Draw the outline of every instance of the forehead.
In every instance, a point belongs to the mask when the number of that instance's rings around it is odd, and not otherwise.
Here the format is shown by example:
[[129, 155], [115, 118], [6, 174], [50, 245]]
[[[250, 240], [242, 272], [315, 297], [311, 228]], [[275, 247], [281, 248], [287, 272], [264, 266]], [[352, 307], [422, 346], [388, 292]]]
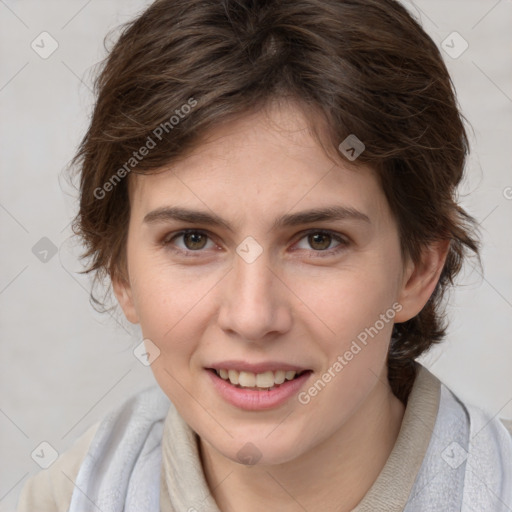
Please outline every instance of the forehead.
[[311, 123], [300, 108], [289, 103], [268, 107], [216, 126], [201, 138], [190, 152], [154, 174], [131, 176], [130, 199], [134, 212], [144, 216], [148, 211], [168, 205], [194, 206], [237, 216], [256, 215], [263, 219], [267, 214], [337, 204], [350, 208], [367, 211], [375, 216], [386, 214], [387, 205], [374, 171], [367, 167], [350, 165], [341, 154], [336, 158], [328, 154], [311, 131]]

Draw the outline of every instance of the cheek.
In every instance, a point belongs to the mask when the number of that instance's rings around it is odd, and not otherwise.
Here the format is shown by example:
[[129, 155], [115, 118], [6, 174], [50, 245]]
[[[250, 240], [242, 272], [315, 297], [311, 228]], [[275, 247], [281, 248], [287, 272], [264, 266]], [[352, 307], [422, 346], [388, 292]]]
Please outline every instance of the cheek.
[[375, 272], [355, 271], [338, 275], [339, 279], [328, 279], [317, 281], [318, 286], [312, 287], [306, 295], [305, 284], [302, 291], [310, 302], [311, 308], [323, 321], [318, 323], [318, 329], [310, 334], [316, 345], [320, 345], [324, 356], [323, 367], [302, 394], [300, 402], [311, 419], [303, 428], [312, 436], [315, 431], [319, 437], [327, 436], [332, 429], [348, 420], [376, 387], [384, 383], [386, 379], [381, 376], [385, 370], [389, 343], [395, 318], [397, 305], [394, 299], [394, 289], [385, 274], [375, 268]]
[[192, 325], [199, 326], [200, 317], [198, 313], [207, 301], [208, 295], [211, 290], [219, 280], [218, 276], [213, 271], [183, 269], [179, 266], [149, 258], [144, 261], [141, 257], [138, 261], [134, 258], [134, 263], [132, 273], [135, 277], [132, 284], [134, 302], [139, 316], [142, 329], [145, 335], [152, 337], [164, 344], [186, 328], [190, 329]]
[[[304, 298], [304, 302], [309, 310], [308, 315], [323, 331], [337, 345], [341, 348], [348, 342], [378, 322], [377, 327], [379, 331], [391, 332], [393, 320], [395, 312], [392, 308], [397, 294], [396, 285], [393, 281], [393, 274], [389, 266], [373, 264], [362, 264], [357, 266], [345, 267], [336, 272], [317, 272], [315, 276], [306, 275], [298, 276], [292, 288], [299, 298]], [[381, 315], [387, 312], [390, 308], [384, 326], [380, 320]]]
[[134, 293], [143, 337], [149, 339], [158, 347], [160, 353], [151, 365], [151, 369], [158, 384], [176, 406], [186, 408], [189, 404], [190, 397], [185, 390], [191, 390], [194, 386], [191, 369], [195, 362], [194, 355], [200, 343], [205, 326], [205, 295], [211, 286], [200, 280], [188, 280], [184, 278], [184, 273], [168, 269], [160, 269], [153, 267], [154, 271], [146, 270], [142, 271], [134, 289]]
[[145, 261], [133, 258], [133, 275], [137, 277], [132, 282], [133, 295], [143, 335], [154, 343], [160, 351], [159, 357], [151, 364], [151, 369], [159, 385], [174, 403], [187, 407], [189, 396], [183, 389], [193, 389], [196, 384], [193, 377], [199, 364], [196, 355], [204, 337], [216, 303], [213, 298], [220, 283], [223, 273], [197, 268], [193, 270], [149, 259]]

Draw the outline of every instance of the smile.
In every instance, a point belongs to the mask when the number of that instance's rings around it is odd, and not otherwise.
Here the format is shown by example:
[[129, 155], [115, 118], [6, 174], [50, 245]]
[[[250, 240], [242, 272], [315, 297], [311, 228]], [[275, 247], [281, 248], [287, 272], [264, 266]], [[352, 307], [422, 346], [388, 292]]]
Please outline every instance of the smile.
[[276, 408], [286, 403], [298, 394], [312, 375], [312, 370], [268, 370], [257, 373], [245, 370], [205, 368], [207, 374], [215, 392], [225, 401], [237, 408], [249, 411], [261, 411]]
[[233, 369], [220, 369], [215, 371], [218, 376], [224, 380], [229, 381], [234, 387], [258, 390], [271, 390], [281, 385], [286, 381], [290, 381], [298, 377], [307, 370], [299, 372], [292, 370], [287, 370], [267, 371], [260, 373], [255, 373], [247, 371], [240, 371]]

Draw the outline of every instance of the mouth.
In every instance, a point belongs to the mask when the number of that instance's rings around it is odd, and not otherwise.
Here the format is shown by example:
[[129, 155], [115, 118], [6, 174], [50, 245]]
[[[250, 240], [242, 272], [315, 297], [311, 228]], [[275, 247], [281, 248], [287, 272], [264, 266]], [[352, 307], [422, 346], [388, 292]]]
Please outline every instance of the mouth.
[[242, 370], [219, 368], [220, 369], [210, 368], [206, 369], [213, 373], [218, 377], [236, 388], [257, 391], [265, 391], [269, 392], [279, 388], [283, 385], [290, 381], [297, 380], [305, 374], [313, 372], [310, 370], [303, 370], [299, 371], [293, 370], [283, 370], [268, 371], [257, 373]]

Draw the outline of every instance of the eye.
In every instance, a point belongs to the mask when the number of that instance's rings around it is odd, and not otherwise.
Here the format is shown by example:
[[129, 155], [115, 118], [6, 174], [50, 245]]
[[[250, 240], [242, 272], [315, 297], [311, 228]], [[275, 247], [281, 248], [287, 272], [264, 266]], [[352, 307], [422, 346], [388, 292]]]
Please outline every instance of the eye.
[[[319, 230], [309, 232], [299, 240], [297, 246], [299, 249], [308, 250], [312, 249], [316, 252], [324, 252], [326, 255], [336, 253], [345, 248], [349, 242], [343, 237], [329, 231]], [[338, 245], [333, 245], [336, 241]]]
[[[201, 251], [201, 250], [215, 247], [215, 244], [209, 239], [209, 235], [202, 231], [196, 230], [185, 230], [171, 236], [167, 237], [162, 241], [165, 246], [175, 246], [178, 251], [186, 252]], [[181, 244], [177, 243], [176, 240], [181, 240]], [[208, 243], [212, 244], [208, 247]]]

